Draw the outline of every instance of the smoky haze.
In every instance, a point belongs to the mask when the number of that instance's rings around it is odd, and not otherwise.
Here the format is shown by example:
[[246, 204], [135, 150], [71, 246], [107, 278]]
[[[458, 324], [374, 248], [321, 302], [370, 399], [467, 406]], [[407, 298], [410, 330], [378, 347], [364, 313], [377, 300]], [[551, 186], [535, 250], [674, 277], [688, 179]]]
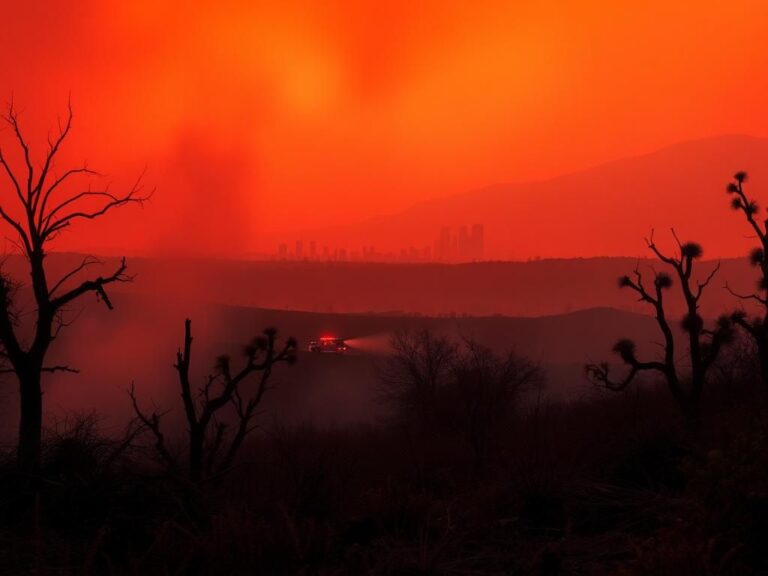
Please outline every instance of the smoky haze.
[[[178, 384], [173, 366], [176, 351], [182, 343], [184, 318], [193, 319], [192, 375], [201, 384], [220, 354], [230, 354], [236, 365], [243, 346], [268, 326], [277, 327], [282, 337], [293, 336], [299, 340], [299, 362], [294, 367], [280, 366], [275, 373], [275, 387], [266, 398], [265, 421], [292, 424], [307, 422], [325, 426], [378, 421], [383, 412], [376, 400], [376, 369], [389, 351], [389, 340], [396, 331], [426, 329], [458, 338], [472, 338], [500, 352], [512, 348], [541, 364], [547, 373], [549, 393], [557, 397], [577, 398], [592, 392], [582, 377], [583, 362], [604, 358], [617, 338], [635, 335], [642, 352], [655, 353], [656, 329], [652, 317], [636, 313], [635, 303], [616, 288], [616, 277], [633, 269], [637, 262], [625, 259], [460, 265], [355, 265], [129, 258], [129, 272], [136, 274], [133, 283], [116, 285], [109, 293], [116, 309], [109, 311], [95, 296], [67, 312], [66, 320], [72, 323], [54, 344], [50, 363], [77, 367], [81, 373], [45, 375], [45, 401], [51, 422], [73, 412], [96, 410], [110, 429], [117, 430], [132, 416], [127, 391], [133, 382], [143, 407], [171, 411], [167, 417], [181, 425]], [[344, 338], [351, 348], [349, 355], [312, 354], [307, 351], [308, 342], [325, 334]], [[748, 287], [752, 282], [750, 269], [740, 261], [724, 261], [721, 273], [735, 286]], [[53, 279], [80, 262], [81, 255], [53, 254], [48, 259]], [[725, 290], [714, 291], [709, 315], [735, 304]], [[17, 278], [25, 278], [24, 263], [19, 257], [8, 257], [3, 269]], [[15, 405], [15, 383], [11, 375], [4, 375], [5, 407]], [[7, 409], [2, 431], [7, 439], [15, 429], [15, 410]], [[26, 286], [18, 292], [24, 311], [32, 308]], [[570, 277], [567, 293], [552, 278]], [[592, 307], [601, 298], [618, 309]], [[102, 270], [109, 271], [117, 262], [107, 258]], [[529, 306], [535, 292], [540, 308]], [[509, 316], [489, 313], [501, 310]]]
[[386, 355], [391, 349], [390, 343], [393, 333], [386, 333], [374, 334], [363, 336], [359, 336], [345, 339], [345, 342], [349, 345], [351, 349], [377, 355]]
[[[5, 2], [0, 38], [8, 59], [0, 72], [1, 100], [16, 99], [37, 150], [71, 95], [76, 115], [72, 141], [64, 152], [77, 165], [86, 158], [94, 169], [131, 179], [147, 166], [147, 185], [159, 189], [155, 210], [140, 224], [132, 213], [111, 215], [109, 224], [60, 238], [65, 249], [139, 253], [246, 254], [255, 249], [274, 250], [276, 237], [324, 225], [355, 226], [354, 243], [413, 242], [431, 241], [437, 227], [460, 217], [487, 218], [495, 249], [492, 257], [587, 254], [635, 254], [644, 247], [636, 241], [649, 225], [665, 226], [667, 218], [680, 222], [692, 200], [701, 208], [699, 222], [728, 228], [718, 241], [730, 243], [736, 228], [719, 220], [722, 185], [738, 163], [765, 166], [765, 142], [714, 141], [702, 154], [691, 153], [650, 164], [651, 181], [616, 167], [601, 177], [574, 177], [549, 185], [500, 186], [507, 182], [533, 182], [705, 136], [731, 134], [765, 135], [768, 117], [758, 95], [731, 89], [731, 78], [749, 78], [758, 86], [766, 77], [760, 38], [767, 8], [761, 2], [709, 3], [671, 13], [667, 2], [653, 1], [642, 16], [626, 5], [607, 12], [599, 2], [564, 2], [555, 20], [549, 8], [532, 3], [523, 10], [507, 1], [448, 8], [398, 1], [374, 7], [347, 1], [318, 9], [310, 3], [299, 11], [290, 3], [227, 3], [215, 6], [148, 2], [113, 3], [81, 0], [76, 7], [64, 2]], [[623, 226], [611, 216], [612, 194], [619, 194], [623, 211], [637, 216]], [[408, 215], [362, 225], [369, 237], [362, 238], [359, 222], [407, 210], [417, 202], [428, 202]], [[740, 42], [719, 43], [723, 29], [743, 30]], [[486, 186], [502, 187], [465, 198], [454, 197]], [[529, 54], [552, 54], [531, 67]], [[521, 26], [531, 28], [531, 34], [511, 34]], [[563, 107], [563, 92], [577, 99]], [[579, 209], [589, 202], [595, 214]]]

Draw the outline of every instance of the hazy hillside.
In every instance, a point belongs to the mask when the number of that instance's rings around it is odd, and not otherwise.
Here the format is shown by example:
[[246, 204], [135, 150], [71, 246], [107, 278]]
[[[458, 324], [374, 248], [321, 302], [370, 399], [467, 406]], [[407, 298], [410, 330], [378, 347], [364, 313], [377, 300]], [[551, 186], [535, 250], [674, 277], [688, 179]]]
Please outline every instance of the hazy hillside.
[[[652, 341], [658, 338], [652, 318], [606, 308], [539, 318], [475, 317], [451, 318], [380, 316], [282, 311], [240, 307], [181, 304], [162, 298], [150, 298], [125, 294], [114, 296], [115, 311], [93, 304], [83, 310], [77, 322], [54, 347], [52, 362], [67, 363], [81, 370], [81, 374], [54, 374], [46, 377], [46, 403], [57, 416], [98, 407], [107, 424], [119, 423], [128, 413], [129, 406], [126, 391], [133, 382], [148, 406], [177, 407], [178, 392], [173, 365], [174, 355], [182, 339], [184, 317], [192, 317], [195, 341], [193, 371], [198, 382], [202, 382], [218, 355], [225, 352], [238, 359], [243, 344], [267, 326], [277, 326], [281, 334], [297, 336], [303, 351], [310, 340], [326, 332], [347, 338], [355, 351], [347, 356], [317, 355], [301, 351], [297, 366], [276, 372], [277, 389], [269, 398], [271, 416], [289, 422], [341, 423], [374, 420], [380, 411], [375, 399], [376, 367], [388, 350], [388, 341], [394, 330], [428, 328], [440, 333], [470, 337], [499, 350], [513, 348], [540, 363], [547, 373], [549, 393], [556, 397], [574, 397], [594, 393], [581, 375], [584, 362], [610, 358], [610, 347], [619, 336], [635, 336], [643, 353], [654, 353]], [[7, 433], [13, 429], [13, 418], [8, 418], [3, 428]], [[14, 386], [7, 386], [5, 397], [14, 395]]]
[[372, 244], [389, 249], [398, 249], [409, 244], [426, 245], [434, 241], [441, 225], [455, 226], [478, 222], [486, 224], [487, 257], [524, 259], [532, 256], [555, 257], [643, 254], [643, 237], [653, 228], [665, 232], [673, 225], [687, 238], [699, 240], [714, 255], [742, 253], [747, 242], [743, 225], [730, 211], [724, 189], [733, 172], [742, 169], [752, 171], [754, 191], [758, 198], [767, 190], [768, 139], [736, 135], [727, 135], [683, 143], [645, 155], [608, 163], [585, 170], [544, 181], [494, 185], [460, 195], [418, 204], [405, 212], [376, 218], [357, 225], [308, 232], [303, 236], [325, 242], [357, 247]]
[[[648, 275], [652, 265], [659, 269], [658, 263], [627, 258], [564, 259], [527, 262], [493, 262], [455, 265], [433, 264], [394, 264], [275, 262], [128, 258], [129, 273], [134, 275], [134, 282], [116, 285], [112, 291], [160, 297], [179, 304], [205, 302], [263, 308], [287, 309], [320, 312], [350, 312], [443, 315], [479, 315], [536, 316], [557, 314], [591, 308], [608, 307], [645, 313], [649, 310], [628, 293], [617, 288], [617, 278], [634, 270], [639, 265]], [[703, 299], [703, 313], [712, 318], [741, 304], [723, 288], [726, 281], [736, 290], [747, 292], [756, 284], [755, 272], [743, 259], [723, 260], [721, 270]], [[53, 255], [49, 256], [53, 279], [81, 261], [79, 255]], [[5, 270], [20, 278], [24, 278], [20, 259], [6, 259]], [[103, 268], [91, 268], [90, 274], [107, 273], [117, 262], [109, 259]], [[670, 311], [679, 314], [674, 292], [670, 294]], [[698, 269], [706, 274], [715, 262], [701, 262]]]

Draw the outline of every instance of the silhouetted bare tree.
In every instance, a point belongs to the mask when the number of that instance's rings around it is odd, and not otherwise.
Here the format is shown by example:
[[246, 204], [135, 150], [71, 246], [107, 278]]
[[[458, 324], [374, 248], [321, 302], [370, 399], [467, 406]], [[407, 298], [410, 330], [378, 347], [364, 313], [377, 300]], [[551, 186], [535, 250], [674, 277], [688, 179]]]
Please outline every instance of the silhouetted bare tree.
[[486, 455], [501, 427], [506, 424], [516, 405], [521, 391], [528, 386], [541, 383], [542, 377], [540, 369], [526, 358], [509, 351], [504, 355], [500, 355], [472, 340], [465, 340], [462, 350], [455, 360], [452, 369], [453, 400], [448, 406], [451, 420], [457, 423], [472, 451], [475, 467], [479, 469], [485, 464]]
[[393, 352], [379, 369], [380, 390], [383, 401], [394, 407], [399, 415], [412, 414], [420, 418], [422, 422], [427, 422], [434, 417], [436, 397], [439, 389], [444, 386], [450, 377], [458, 352], [456, 343], [445, 337], [435, 335], [430, 331], [426, 329], [416, 332], [403, 330], [395, 333], [390, 342]]
[[[190, 478], [194, 481], [222, 473], [230, 468], [244, 440], [255, 428], [253, 419], [266, 391], [275, 365], [281, 363], [293, 364], [296, 360], [296, 340], [289, 337], [282, 346], [277, 347], [277, 330], [270, 327], [243, 349], [245, 363], [237, 370], [233, 370], [229, 356], [222, 356], [217, 359], [214, 372], [207, 377], [197, 396], [193, 393], [190, 374], [192, 343], [191, 320], [187, 319], [185, 323], [184, 347], [177, 352], [175, 367], [178, 374], [184, 411], [188, 429], [188, 463]], [[169, 449], [161, 428], [162, 413], [145, 414], [140, 408], [133, 387], [130, 394], [134, 410], [138, 418], [154, 436], [156, 449], [161, 458], [172, 468], [176, 469], [180, 466]], [[235, 422], [233, 426], [217, 418], [225, 407], [232, 408]], [[244, 388], [251, 375], [256, 375], [256, 389], [250, 394], [246, 394]]]
[[756, 303], [759, 312], [750, 319], [745, 311], [737, 311], [732, 316], [733, 322], [745, 331], [753, 340], [757, 350], [761, 369], [761, 375], [764, 383], [768, 384], [768, 256], [768, 218], [758, 222], [757, 216], [759, 209], [757, 202], [747, 196], [744, 190], [744, 184], [747, 180], [747, 172], [740, 171], [735, 174], [733, 181], [728, 184], [726, 190], [728, 194], [732, 195], [732, 209], [742, 212], [751, 230], [755, 233], [758, 245], [750, 252], [749, 259], [751, 265], [761, 270], [756, 292], [745, 294], [735, 292], [726, 283], [726, 288], [730, 293], [743, 301], [750, 301]]
[[101, 262], [94, 257], [85, 257], [79, 265], [51, 283], [46, 266], [47, 247], [61, 232], [79, 221], [95, 219], [114, 209], [133, 203], [141, 203], [148, 197], [140, 195], [140, 179], [126, 194], [116, 195], [109, 188], [72, 190], [71, 186], [79, 177], [90, 181], [99, 175], [85, 165], [58, 171], [55, 167], [57, 156], [71, 129], [73, 116], [70, 104], [65, 122], [59, 124], [56, 138], [49, 137], [47, 150], [39, 166], [33, 159], [29, 144], [22, 131], [17, 111], [11, 103], [2, 119], [7, 124], [18, 148], [20, 169], [0, 148], [0, 161], [8, 186], [7, 194], [0, 204], [0, 216], [14, 234], [14, 242], [28, 262], [31, 286], [36, 307], [31, 341], [25, 341], [21, 316], [15, 296], [20, 283], [0, 271], [0, 340], [8, 368], [17, 377], [20, 393], [20, 416], [17, 461], [21, 471], [33, 473], [39, 469], [41, 449], [42, 406], [41, 375], [45, 372], [65, 371], [76, 372], [71, 366], [47, 366], [45, 360], [51, 344], [65, 325], [63, 315], [69, 305], [85, 294], [94, 293], [111, 309], [112, 305], [105, 288], [112, 283], [128, 281], [125, 258], [109, 275], [83, 280], [81, 276], [87, 268]]
[[659, 260], [669, 266], [673, 270], [679, 284], [686, 310], [682, 322], [682, 326], [687, 336], [687, 348], [690, 373], [686, 379], [680, 376], [675, 338], [665, 307], [665, 293], [673, 284], [673, 279], [669, 274], [662, 272], [655, 274], [652, 288], [645, 286], [641, 272], [636, 268], [633, 277], [624, 276], [619, 279], [619, 287], [630, 289], [637, 293], [640, 301], [648, 303], [653, 309], [658, 326], [663, 336], [663, 359], [643, 362], [637, 358], [635, 342], [628, 339], [620, 339], [612, 349], [631, 370], [620, 380], [610, 379], [608, 363], [585, 365], [585, 371], [592, 381], [610, 390], [619, 391], [630, 385], [638, 374], [645, 371], [659, 372], [663, 377], [675, 401], [692, 426], [698, 421], [700, 402], [707, 378], [707, 373], [723, 346], [732, 336], [731, 322], [727, 316], [720, 317], [712, 329], [706, 328], [699, 312], [699, 304], [705, 290], [720, 269], [720, 263], [716, 265], [703, 280], [694, 280], [694, 262], [702, 257], [702, 246], [692, 242], [681, 243], [673, 229], [672, 233], [678, 247], [678, 254], [671, 256], [664, 254], [655, 243], [652, 235], [646, 241], [649, 248]]
[[393, 351], [380, 370], [382, 400], [394, 409], [395, 415], [410, 424], [430, 428], [441, 434], [456, 434], [470, 447], [476, 468], [482, 467], [487, 451], [499, 429], [513, 412], [520, 390], [541, 380], [541, 372], [535, 364], [511, 351], [502, 356], [469, 338], [458, 342], [443, 336], [437, 336], [427, 329], [417, 332], [404, 331], [396, 333], [391, 342]]

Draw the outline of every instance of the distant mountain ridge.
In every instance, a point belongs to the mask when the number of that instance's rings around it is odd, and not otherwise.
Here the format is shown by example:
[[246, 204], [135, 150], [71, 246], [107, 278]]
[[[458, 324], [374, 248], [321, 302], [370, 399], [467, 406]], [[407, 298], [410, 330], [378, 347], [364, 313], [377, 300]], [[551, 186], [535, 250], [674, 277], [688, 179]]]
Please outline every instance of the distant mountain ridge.
[[432, 243], [442, 226], [457, 226], [480, 222], [486, 225], [486, 256], [492, 259], [526, 259], [532, 257], [623, 256], [644, 254], [643, 238], [653, 227], [661, 232], [675, 226], [684, 238], [698, 239], [712, 256], [741, 254], [748, 243], [743, 225], [737, 215], [730, 214], [728, 200], [724, 193], [725, 185], [736, 170], [747, 170], [753, 176], [749, 191], [759, 199], [768, 197], [768, 138], [741, 135], [725, 135], [671, 145], [654, 152], [614, 161], [545, 180], [493, 185], [453, 196], [418, 203], [399, 213], [377, 217], [358, 224], [305, 232], [301, 236], [354, 247], [373, 244], [384, 249], [404, 248], [408, 242], [420, 247]]
[[[165, 297], [177, 302], [194, 301], [254, 307], [322, 312], [367, 313], [377, 315], [489, 316], [496, 315], [534, 317], [605, 307], [649, 314], [650, 310], [632, 294], [618, 288], [617, 279], [639, 267], [646, 274], [652, 274], [651, 265], [658, 270], [660, 264], [652, 259], [618, 258], [547, 259], [528, 262], [484, 262], [464, 264], [405, 264], [224, 260], [202, 259], [128, 258], [128, 272], [135, 276], [135, 282], [113, 286], [114, 293], [134, 293]], [[702, 314], [711, 319], [742, 304], [724, 289], [725, 281], [737, 292], [746, 293], [755, 288], [756, 273], [743, 258], [721, 260], [720, 270], [702, 299]], [[52, 280], [58, 279], [83, 259], [78, 254], [51, 254], [48, 261]], [[18, 255], [5, 260], [3, 271], [22, 281], [27, 279], [26, 265]], [[679, 315], [682, 310], [677, 291], [673, 289], [667, 300], [670, 314]], [[91, 275], [105, 273], [118, 265], [117, 259], [106, 259], [105, 267], [88, 269]], [[707, 274], [717, 263], [711, 260], [698, 263], [697, 274]]]

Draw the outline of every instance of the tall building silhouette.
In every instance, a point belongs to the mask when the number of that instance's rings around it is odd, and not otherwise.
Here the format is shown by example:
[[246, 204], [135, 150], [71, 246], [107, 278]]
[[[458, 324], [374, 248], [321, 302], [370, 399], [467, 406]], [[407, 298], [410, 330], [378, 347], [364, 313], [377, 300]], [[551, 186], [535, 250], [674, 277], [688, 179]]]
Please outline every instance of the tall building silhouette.
[[460, 261], [469, 261], [474, 259], [473, 252], [473, 247], [470, 240], [470, 238], [467, 225], [464, 225], [459, 228], [457, 243], [457, 259]]
[[472, 249], [472, 260], [482, 260], [484, 256], [484, 225], [477, 223], [472, 225], [471, 238], [470, 240]]
[[440, 231], [440, 236], [439, 236], [436, 254], [437, 259], [445, 261], [451, 260], [451, 231], [450, 227], [442, 227]]

